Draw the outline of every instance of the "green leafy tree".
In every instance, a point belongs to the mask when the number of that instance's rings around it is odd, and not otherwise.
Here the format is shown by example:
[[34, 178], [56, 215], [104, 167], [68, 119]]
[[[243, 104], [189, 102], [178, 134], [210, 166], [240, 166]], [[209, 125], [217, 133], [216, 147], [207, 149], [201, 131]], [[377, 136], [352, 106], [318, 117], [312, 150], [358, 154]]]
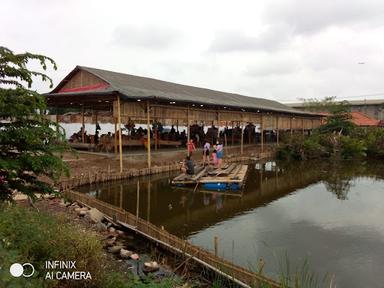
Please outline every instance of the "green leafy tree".
[[47, 119], [45, 115], [47, 106], [44, 97], [31, 89], [34, 78], [38, 77], [52, 85], [52, 80], [46, 74], [28, 69], [27, 64], [31, 61], [38, 61], [41, 67], [45, 71], [50, 63], [57, 70], [56, 63], [49, 57], [29, 53], [15, 54], [10, 50], [4, 47], [0, 47], [0, 152], [1, 156], [0, 163], [0, 201], [11, 200], [13, 191], [19, 191], [34, 199], [34, 192], [49, 193], [53, 192], [52, 186], [46, 183], [42, 178], [57, 180], [64, 171], [68, 175], [68, 168], [62, 160], [60, 154], [69, 149], [66, 143], [64, 130], [57, 124]]

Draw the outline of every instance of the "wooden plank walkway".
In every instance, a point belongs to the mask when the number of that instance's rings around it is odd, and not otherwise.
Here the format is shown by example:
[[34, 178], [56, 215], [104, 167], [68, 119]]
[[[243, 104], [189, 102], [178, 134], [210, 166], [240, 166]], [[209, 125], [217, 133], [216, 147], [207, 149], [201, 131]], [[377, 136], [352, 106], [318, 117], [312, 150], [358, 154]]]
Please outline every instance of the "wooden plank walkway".
[[238, 183], [241, 187], [244, 182], [246, 178], [248, 167], [248, 165], [241, 164], [237, 164], [231, 163], [227, 168], [220, 170], [220, 171], [216, 169], [211, 171], [205, 169], [195, 175], [182, 174], [176, 177], [172, 180], [172, 184], [176, 185], [180, 185], [202, 183], [200, 184], [209, 183], [227, 183], [229, 184], [234, 183]]
[[91, 207], [97, 208], [101, 212], [110, 217], [115, 221], [153, 241], [166, 248], [170, 249], [179, 254], [189, 257], [209, 269], [244, 287], [259, 287], [260, 284], [267, 284], [272, 288], [282, 287], [279, 283], [272, 279], [256, 273], [234, 264], [205, 250], [177, 237], [145, 220], [141, 219], [130, 213], [124, 210], [84, 194], [70, 190], [65, 190], [64, 195], [69, 199], [83, 203]]

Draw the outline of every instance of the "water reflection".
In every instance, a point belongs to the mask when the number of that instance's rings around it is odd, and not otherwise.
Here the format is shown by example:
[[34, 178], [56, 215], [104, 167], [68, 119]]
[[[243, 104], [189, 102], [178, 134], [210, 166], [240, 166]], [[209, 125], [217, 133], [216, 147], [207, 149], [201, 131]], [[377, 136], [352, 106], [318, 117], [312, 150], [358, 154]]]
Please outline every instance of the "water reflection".
[[294, 260], [308, 257], [315, 266], [317, 272], [331, 272], [337, 276], [338, 287], [380, 287], [378, 283], [384, 283], [384, 275], [378, 271], [384, 266], [384, 227], [382, 223], [384, 200], [383, 194], [384, 164], [379, 162], [370, 163], [337, 162], [330, 160], [325, 162], [312, 162], [282, 163], [269, 162], [264, 164], [255, 163], [251, 165], [244, 191], [240, 193], [223, 193], [171, 187], [170, 180], [176, 175], [172, 173], [139, 178], [139, 185], [136, 179], [106, 184], [87, 186], [79, 189], [102, 200], [125, 209], [179, 236], [187, 238], [194, 243], [207, 249], [213, 249], [213, 239], [216, 235], [220, 240], [219, 253], [240, 265], [248, 266], [257, 265], [257, 259], [261, 256], [266, 260], [266, 273], [273, 275], [277, 269], [271, 250], [283, 253], [287, 250]]

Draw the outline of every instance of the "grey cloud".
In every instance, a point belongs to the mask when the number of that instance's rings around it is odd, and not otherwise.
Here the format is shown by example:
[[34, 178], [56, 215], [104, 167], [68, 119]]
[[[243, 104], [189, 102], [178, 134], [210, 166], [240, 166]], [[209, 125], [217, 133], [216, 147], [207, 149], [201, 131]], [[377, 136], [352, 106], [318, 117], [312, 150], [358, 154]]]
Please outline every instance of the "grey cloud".
[[260, 61], [259, 63], [255, 63], [247, 66], [244, 73], [245, 76], [256, 77], [264, 77], [276, 75], [284, 75], [293, 73], [297, 72], [301, 69], [300, 64], [296, 62], [292, 59], [286, 60], [288, 59], [276, 60], [271, 58], [269, 61]]
[[269, 3], [267, 6], [263, 17], [265, 22], [278, 22], [283, 23], [294, 29], [295, 33], [302, 34], [312, 34], [331, 26], [360, 25], [360, 24], [377, 25], [383, 24], [381, 19], [384, 11], [384, 2], [375, 0], [371, 1], [360, 0], [356, 1], [347, 0], [317, 1], [300, 0], [282, 1], [277, 0]]
[[209, 49], [210, 52], [232, 52], [236, 51], [275, 50], [280, 48], [286, 44], [289, 38], [290, 33], [285, 25], [273, 25], [258, 35], [256, 36], [249, 36], [240, 31], [223, 31], [217, 32], [213, 41]]
[[178, 30], [171, 28], [165, 27], [147, 26], [141, 27], [125, 26], [121, 26], [114, 30], [114, 43], [120, 46], [128, 47], [132, 46], [137, 47], [148, 49], [156, 49], [167, 48], [177, 42], [181, 36], [181, 34]]

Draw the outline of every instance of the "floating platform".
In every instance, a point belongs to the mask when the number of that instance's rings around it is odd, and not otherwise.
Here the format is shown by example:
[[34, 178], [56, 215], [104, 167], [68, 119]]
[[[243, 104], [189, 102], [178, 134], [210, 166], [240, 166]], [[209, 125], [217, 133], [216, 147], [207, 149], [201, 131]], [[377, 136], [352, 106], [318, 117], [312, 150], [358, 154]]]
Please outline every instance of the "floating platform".
[[209, 166], [204, 167], [200, 166], [196, 166], [194, 175], [183, 174], [179, 175], [172, 180], [172, 184], [178, 186], [201, 185], [203, 189], [210, 190], [220, 191], [229, 190], [240, 190], [243, 186], [246, 179], [248, 169], [248, 165], [232, 163], [226, 166], [219, 170]]

